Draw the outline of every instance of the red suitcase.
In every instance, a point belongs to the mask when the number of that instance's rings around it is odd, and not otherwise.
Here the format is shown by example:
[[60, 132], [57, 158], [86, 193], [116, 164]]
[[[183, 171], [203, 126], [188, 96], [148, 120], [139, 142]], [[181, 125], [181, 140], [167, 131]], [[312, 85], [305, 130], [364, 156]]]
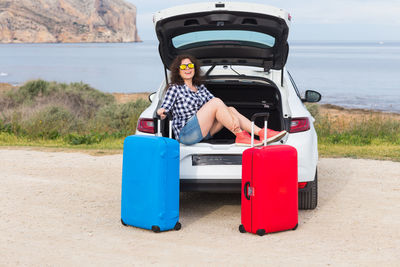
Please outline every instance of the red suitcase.
[[[242, 157], [241, 224], [239, 228], [240, 233], [249, 232], [257, 234], [261, 236], [267, 233], [289, 230], [296, 230], [298, 223], [298, 193], [297, 160], [297, 151], [294, 147], [286, 145], [276, 145], [266, 146], [265, 142], [263, 147], [252, 147], [244, 151]], [[254, 138], [254, 122], [256, 117], [265, 117], [265, 127], [267, 127], [268, 113], [259, 113], [252, 116], [252, 138]]]

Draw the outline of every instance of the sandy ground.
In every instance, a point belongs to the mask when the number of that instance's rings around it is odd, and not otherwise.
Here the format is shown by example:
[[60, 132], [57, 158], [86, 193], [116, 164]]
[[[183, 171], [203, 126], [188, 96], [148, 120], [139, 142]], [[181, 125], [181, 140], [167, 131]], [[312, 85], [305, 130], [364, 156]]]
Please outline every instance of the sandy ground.
[[149, 264], [162, 265], [230, 265], [309, 266], [331, 265], [336, 266], [350, 265], [365, 266], [399, 266], [400, 258], [400, 163], [385, 161], [342, 159], [319, 159], [319, 206], [314, 211], [299, 211], [299, 226], [297, 230], [267, 235], [263, 237], [237, 232], [240, 221], [240, 194], [181, 193], [181, 230], [156, 234], [146, 230], [122, 226], [120, 222], [120, 200], [122, 155], [93, 156], [81, 153], [47, 152], [24, 150], [0, 149], [0, 266], [28, 265], [33, 266], [120, 266]]

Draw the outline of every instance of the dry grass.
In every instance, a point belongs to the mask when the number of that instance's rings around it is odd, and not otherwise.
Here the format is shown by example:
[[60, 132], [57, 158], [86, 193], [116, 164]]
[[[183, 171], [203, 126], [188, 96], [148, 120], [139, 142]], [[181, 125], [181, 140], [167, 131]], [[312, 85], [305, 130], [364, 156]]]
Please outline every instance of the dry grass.
[[328, 104], [319, 105], [319, 114], [324, 117], [328, 117], [332, 122], [335, 122], [338, 127], [343, 128], [347, 128], [356, 121], [366, 120], [366, 118], [370, 119], [391, 120], [400, 122], [400, 114], [394, 113], [376, 111], [363, 109], [347, 109], [339, 106]]
[[150, 93], [126, 93], [115, 93], [111, 94], [113, 95], [117, 102], [118, 103], [123, 104], [129, 102], [138, 101], [136, 100], [142, 99], [147, 101]]
[[0, 83], [0, 95], [4, 93], [5, 92], [9, 91], [14, 88], [17, 88], [11, 85], [12, 84], [4, 83]]

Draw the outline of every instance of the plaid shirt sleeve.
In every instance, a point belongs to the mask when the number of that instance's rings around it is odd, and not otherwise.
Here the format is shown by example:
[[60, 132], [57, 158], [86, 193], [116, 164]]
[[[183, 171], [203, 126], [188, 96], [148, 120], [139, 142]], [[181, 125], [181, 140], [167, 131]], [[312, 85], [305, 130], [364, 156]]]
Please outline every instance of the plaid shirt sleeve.
[[205, 93], [206, 101], [207, 102], [213, 98], [214, 98], [214, 96], [204, 85], [203, 83], [201, 86], [203, 89]]
[[164, 108], [166, 112], [169, 112], [174, 104], [177, 97], [178, 88], [174, 85], [169, 87], [164, 98], [161, 108]]

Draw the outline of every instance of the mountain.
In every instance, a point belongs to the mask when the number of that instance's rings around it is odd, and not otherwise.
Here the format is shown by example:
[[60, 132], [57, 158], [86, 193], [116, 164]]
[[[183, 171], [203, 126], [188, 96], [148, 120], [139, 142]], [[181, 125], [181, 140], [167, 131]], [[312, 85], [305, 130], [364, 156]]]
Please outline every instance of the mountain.
[[48, 43], [61, 42], [69, 43], [76, 42], [131, 42], [140, 41], [137, 31], [136, 22], [136, 7], [133, 5], [122, 0], [0, 0], [0, 43], [39, 43], [50, 42]]

